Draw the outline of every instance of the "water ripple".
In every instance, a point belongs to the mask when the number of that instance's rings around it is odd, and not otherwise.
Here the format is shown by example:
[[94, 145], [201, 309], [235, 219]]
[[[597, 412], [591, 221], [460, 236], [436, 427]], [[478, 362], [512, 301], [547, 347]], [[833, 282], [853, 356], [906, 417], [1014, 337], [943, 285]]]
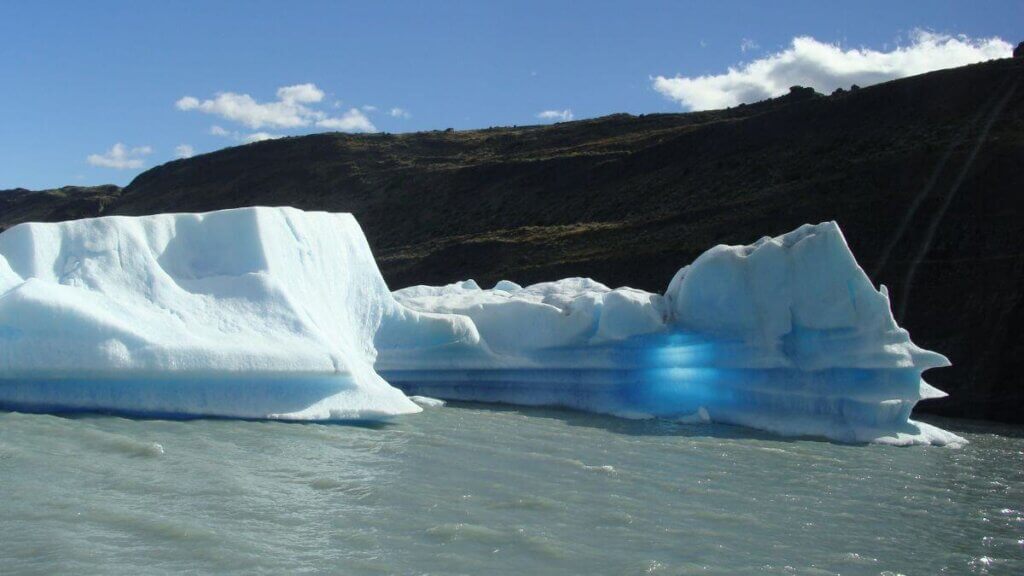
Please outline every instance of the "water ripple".
[[838, 445], [825, 442], [784, 440], [725, 426], [622, 420], [569, 412], [458, 404], [378, 427], [201, 420], [189, 422], [0, 413], [0, 573], [154, 574], [199, 573], [492, 574], [734, 574], [1021, 574], [1024, 567], [1024, 434], [972, 423], [960, 430], [972, 443], [961, 450]]

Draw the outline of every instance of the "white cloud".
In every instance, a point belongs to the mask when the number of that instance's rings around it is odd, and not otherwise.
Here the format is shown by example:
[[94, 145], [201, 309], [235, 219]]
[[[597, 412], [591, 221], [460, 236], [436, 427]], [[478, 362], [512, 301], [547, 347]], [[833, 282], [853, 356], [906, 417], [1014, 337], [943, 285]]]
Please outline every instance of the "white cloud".
[[[250, 142], [281, 136], [261, 130], [266, 128], [291, 129], [313, 126], [350, 132], [373, 132], [377, 129], [362, 112], [354, 107], [339, 117], [331, 117], [325, 112], [312, 106], [322, 102], [326, 94], [313, 83], [279, 87], [276, 92], [277, 100], [270, 102], [259, 102], [250, 95], [230, 92], [217, 93], [212, 99], [203, 100], [190, 96], [181, 97], [174, 105], [181, 111], [197, 111], [217, 116], [243, 125], [257, 132], [246, 134], [227, 130], [217, 125], [210, 127], [210, 133], [217, 136], [231, 137], [240, 141]], [[364, 110], [375, 110], [374, 106], [363, 106]], [[338, 107], [341, 101], [335, 101], [332, 106]]]
[[190, 145], [186, 144], [182, 144], [175, 147], [175, 154], [177, 158], [184, 159], [190, 158], [194, 156], [195, 152], [194, 148]]
[[742, 38], [740, 45], [741, 52], [746, 53], [744, 52], [750, 51], [757, 50], [761, 47], [754, 40], [747, 38]]
[[375, 132], [377, 129], [365, 114], [357, 108], [352, 108], [338, 117], [329, 117], [320, 119], [315, 123], [318, 127], [347, 132]]
[[200, 102], [196, 97], [186, 96], [176, 101], [175, 106], [180, 110], [186, 111], [195, 109], [200, 106]]
[[563, 110], [546, 110], [536, 114], [536, 117], [543, 120], [566, 121], [573, 120], [574, 115], [571, 109], [565, 109]]
[[371, 105], [362, 105], [361, 109], [366, 112], [374, 112], [378, 110], [377, 106]]
[[102, 154], [92, 154], [87, 157], [87, 162], [91, 165], [122, 170], [125, 169], [136, 169], [141, 168], [144, 164], [143, 157], [152, 153], [152, 148], [148, 146], [135, 147], [130, 149], [123, 144], [119, 142], [113, 145], [111, 149]]
[[255, 130], [265, 126], [283, 128], [294, 128], [309, 125], [311, 117], [315, 117], [317, 113], [292, 99], [266, 103], [260, 103], [247, 94], [240, 94], [227, 92], [217, 94], [214, 98], [202, 101], [192, 97], [186, 96], [177, 101], [176, 106], [183, 111], [197, 110], [243, 124]]
[[390, 116], [397, 118], [407, 119], [411, 118], [411, 114], [406, 110], [402, 108], [398, 107], [392, 107], [389, 112]]
[[238, 131], [230, 131], [216, 125], [210, 127], [210, 134], [217, 136], [227, 138], [239, 142], [246, 143], [250, 143], [280, 138], [284, 136], [283, 134], [277, 134], [264, 131], [259, 131], [250, 133], [246, 133]]
[[237, 131], [228, 131], [217, 125], [211, 127], [210, 134], [230, 139], [238, 142], [247, 143], [251, 143], [281, 138], [286, 134], [273, 133], [262, 131], [258, 131], [249, 133]]
[[263, 132], [257, 132], [245, 135], [236, 135], [236, 138], [244, 142], [249, 143], [257, 142], [274, 139], [281, 138], [282, 135]]
[[911, 44], [886, 52], [864, 49], [844, 50], [836, 45], [824, 43], [810, 37], [796, 37], [787, 49], [730, 69], [724, 74], [693, 77], [656, 77], [652, 79], [653, 89], [693, 111], [720, 108], [757, 101], [784, 94], [794, 85], [809, 86], [824, 94], [855, 83], [862, 86], [902, 77], [1011, 55], [1012, 45], [1000, 38], [972, 39], [963, 35], [955, 37], [919, 30], [912, 33]]
[[311, 83], [282, 87], [277, 90], [277, 95], [280, 101], [288, 104], [303, 103], [316, 103], [321, 101], [324, 96], [324, 92]]

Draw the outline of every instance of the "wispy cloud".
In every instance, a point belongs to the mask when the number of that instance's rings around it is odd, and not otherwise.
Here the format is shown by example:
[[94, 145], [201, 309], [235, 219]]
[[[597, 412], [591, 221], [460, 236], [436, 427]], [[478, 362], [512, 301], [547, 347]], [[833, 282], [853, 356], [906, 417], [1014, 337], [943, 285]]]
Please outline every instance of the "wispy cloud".
[[760, 47], [754, 39], [744, 38], [741, 41], [740, 46], [741, 52], [745, 53], [749, 51], [758, 50]]
[[[260, 102], [248, 94], [222, 92], [209, 99], [201, 100], [192, 96], [184, 96], [174, 104], [181, 111], [196, 111], [217, 116], [243, 125], [252, 130], [259, 130], [267, 128], [282, 129], [292, 129], [314, 126], [352, 132], [372, 132], [377, 130], [360, 110], [353, 108], [338, 117], [334, 117], [315, 107], [323, 101], [326, 94], [313, 83], [279, 87], [276, 93], [277, 101]], [[215, 125], [210, 132], [219, 135], [227, 135], [228, 131]], [[269, 134], [265, 132], [256, 132], [252, 135]]]
[[398, 107], [394, 107], [389, 110], [389, 115], [396, 118], [408, 119], [411, 118], [411, 114], [406, 110], [402, 108]]
[[112, 146], [109, 150], [101, 154], [92, 154], [87, 157], [87, 162], [94, 166], [117, 169], [121, 170], [141, 168], [144, 164], [144, 157], [150, 155], [153, 151], [151, 147], [145, 146], [130, 148], [119, 142]]
[[260, 103], [247, 94], [229, 93], [220, 93], [213, 99], [202, 101], [190, 96], [183, 97], [176, 102], [176, 106], [179, 110], [188, 111], [195, 110], [219, 116], [225, 119], [241, 123], [251, 128], [257, 129], [266, 126], [289, 128], [305, 126], [309, 124], [308, 116], [313, 113], [303, 106], [281, 102]]
[[536, 117], [543, 120], [564, 121], [568, 121], [573, 119], [574, 115], [571, 109], [566, 109], [562, 110], [547, 110], [537, 113]]
[[264, 131], [246, 132], [234, 130], [227, 130], [218, 125], [213, 125], [208, 132], [212, 135], [243, 143], [251, 143], [280, 138], [285, 136], [284, 134], [274, 133]]
[[186, 144], [181, 144], [175, 147], [175, 154], [177, 158], [181, 159], [185, 159], [190, 158], [194, 156], [195, 152], [194, 148], [190, 145]]
[[282, 135], [263, 132], [256, 132], [250, 134], [240, 135], [236, 138], [244, 142], [250, 143], [281, 138]]
[[362, 111], [352, 108], [338, 117], [325, 118], [317, 121], [316, 125], [319, 127], [346, 132], [375, 132], [376, 128], [365, 114]]
[[213, 125], [208, 132], [212, 135], [230, 139], [238, 142], [249, 143], [280, 138], [284, 136], [283, 134], [277, 134], [264, 131], [258, 131], [249, 133], [232, 130], [227, 130], [218, 125]]
[[673, 77], [658, 76], [652, 79], [654, 89], [691, 110], [715, 109], [756, 101], [784, 94], [793, 85], [809, 86], [826, 93], [852, 84], [867, 85], [902, 77], [1011, 55], [1012, 45], [999, 37], [973, 39], [966, 36], [953, 36], [918, 30], [911, 35], [911, 44], [888, 51], [879, 51], [862, 48], [845, 50], [837, 45], [825, 43], [810, 37], [796, 37], [788, 49], [730, 68], [724, 74], [690, 77], [679, 76]]
[[277, 91], [277, 95], [281, 102], [287, 104], [317, 103], [324, 99], [324, 92], [311, 83], [303, 84], [281, 87]]

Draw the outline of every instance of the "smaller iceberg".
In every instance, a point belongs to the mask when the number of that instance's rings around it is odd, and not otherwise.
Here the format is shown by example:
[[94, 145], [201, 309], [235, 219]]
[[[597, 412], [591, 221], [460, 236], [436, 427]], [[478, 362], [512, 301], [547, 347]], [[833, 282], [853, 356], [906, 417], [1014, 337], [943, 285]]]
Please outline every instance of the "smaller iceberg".
[[486, 354], [424, 352], [416, 357], [382, 348], [375, 367], [387, 380], [410, 393], [454, 399], [560, 406], [633, 418], [664, 417], [693, 422], [712, 421], [746, 426], [791, 436], [818, 436], [846, 442], [881, 442], [895, 444], [961, 444], [958, 436], [910, 419], [912, 409], [920, 399], [945, 396], [920, 378], [924, 370], [950, 365], [945, 356], [916, 347], [892, 317], [887, 289], [875, 290], [851, 253], [836, 223], [803, 226], [788, 234], [743, 246], [716, 246], [676, 273], [663, 295], [627, 288], [612, 289], [590, 279], [574, 278], [522, 287], [506, 280], [485, 291], [472, 280], [441, 287], [416, 286], [394, 292], [398, 301], [410, 310], [470, 317], [486, 347]]
[[590, 279], [572, 278], [524, 287], [505, 280], [487, 291], [471, 281], [439, 287], [416, 286], [390, 293], [354, 217], [286, 208], [246, 208], [208, 213], [100, 218], [52, 224], [22, 224], [0, 234], [0, 407], [28, 411], [96, 411], [177, 417], [208, 416], [302, 420], [356, 420], [390, 418], [439, 405], [439, 399], [559, 406], [632, 418], [653, 417], [743, 425], [786, 435], [810, 435], [851, 442], [959, 444], [959, 437], [909, 419], [918, 400], [943, 394], [920, 379], [924, 370], [949, 365], [944, 356], [918, 348], [894, 321], [885, 289], [876, 290], [856, 263], [835, 223], [817, 224], [747, 246], [716, 246], [676, 274], [663, 294], [605, 286]]

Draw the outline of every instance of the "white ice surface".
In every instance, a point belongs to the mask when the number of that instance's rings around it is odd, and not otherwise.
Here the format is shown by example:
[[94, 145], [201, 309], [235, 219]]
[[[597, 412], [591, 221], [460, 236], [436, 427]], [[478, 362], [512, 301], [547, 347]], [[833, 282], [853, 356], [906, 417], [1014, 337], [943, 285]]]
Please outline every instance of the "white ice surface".
[[629, 288], [613, 289], [588, 279], [573, 278], [522, 287], [506, 280], [486, 291], [470, 280], [441, 287], [414, 286], [394, 292], [399, 302], [412, 310], [469, 316], [498, 360], [462, 356], [443, 369], [421, 359], [396, 358], [383, 348], [376, 367], [388, 380], [409, 392], [453, 399], [531, 404], [551, 404], [630, 417], [657, 416], [745, 425], [785, 435], [811, 435], [852, 442], [959, 444], [960, 437], [908, 420], [912, 407], [921, 399], [945, 395], [921, 380], [921, 372], [950, 364], [944, 356], [917, 347], [893, 319], [886, 289], [876, 290], [856, 262], [835, 222], [806, 226], [776, 238], [764, 238], [749, 246], [715, 246], [676, 274], [663, 296]]
[[288, 208], [248, 208], [209, 213], [100, 218], [55, 224], [23, 224], [0, 234], [0, 405], [29, 410], [105, 410], [130, 413], [300, 419], [377, 419], [421, 410], [390, 382], [410, 394], [441, 398], [560, 406], [632, 417], [662, 417], [741, 424], [782, 434], [821, 436], [843, 441], [957, 444], [957, 436], [908, 420], [917, 400], [942, 394], [920, 380], [922, 371], [949, 364], [943, 356], [917, 348], [893, 319], [885, 290], [877, 291], [856, 263], [835, 223], [810, 226], [747, 246], [716, 246], [678, 272], [662, 295], [575, 278], [523, 287], [505, 280], [485, 291], [471, 281], [440, 287], [417, 286], [389, 293], [357, 223], [350, 215], [306, 212]]
[[[111, 410], [144, 413], [249, 417], [362, 419], [416, 412], [420, 409], [373, 371], [375, 337], [402, 332], [387, 343], [395, 349], [412, 340], [419, 346], [476, 338], [472, 326], [458, 317], [434, 318], [397, 306], [381, 277], [358, 223], [351, 215], [307, 212], [291, 209], [248, 208], [201, 214], [173, 214], [143, 217], [109, 217], [54, 224], [22, 224], [0, 234], [0, 383], [0, 401], [25, 408]], [[394, 330], [382, 331], [381, 324], [390, 324]]]

